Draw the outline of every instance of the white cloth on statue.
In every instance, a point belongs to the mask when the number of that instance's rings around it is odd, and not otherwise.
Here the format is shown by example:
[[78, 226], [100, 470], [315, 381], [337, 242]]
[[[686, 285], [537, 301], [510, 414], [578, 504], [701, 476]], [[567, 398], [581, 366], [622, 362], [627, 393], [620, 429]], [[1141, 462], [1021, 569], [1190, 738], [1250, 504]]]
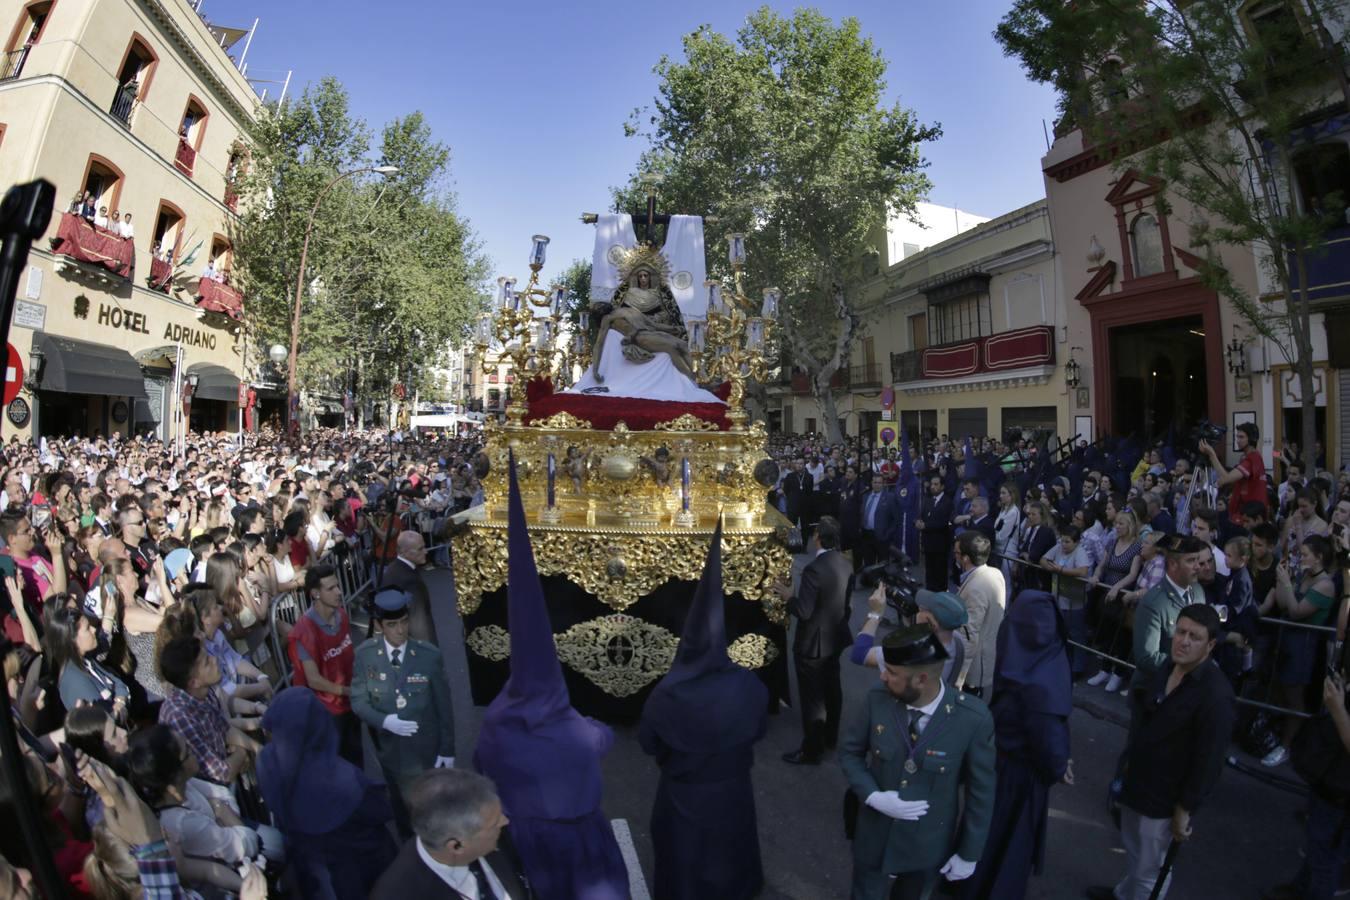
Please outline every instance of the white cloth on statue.
[[704, 283], [707, 278], [703, 223], [701, 216], [675, 215], [670, 218], [663, 253], [670, 266], [670, 288], [684, 318], [705, 318], [707, 309], [707, 293]]
[[631, 214], [600, 214], [596, 224], [596, 235], [593, 254], [590, 298], [592, 302], [609, 302], [619, 283], [617, 266], [620, 251], [637, 245]]
[[601, 360], [601, 373], [605, 380], [601, 385], [595, 381], [593, 368], [588, 368], [575, 385], [564, 393], [591, 393], [598, 396], [610, 396], [681, 402], [724, 403], [717, 396], [699, 387], [676, 368], [666, 353], [656, 353], [650, 361], [635, 364], [623, 356], [623, 336], [612, 329], [606, 337]]

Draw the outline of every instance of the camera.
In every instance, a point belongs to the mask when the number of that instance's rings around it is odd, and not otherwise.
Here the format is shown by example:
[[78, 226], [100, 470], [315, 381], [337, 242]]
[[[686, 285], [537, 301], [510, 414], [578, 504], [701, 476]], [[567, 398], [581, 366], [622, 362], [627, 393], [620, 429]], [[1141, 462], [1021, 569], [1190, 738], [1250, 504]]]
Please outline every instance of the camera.
[[1212, 445], [1216, 445], [1222, 442], [1227, 431], [1227, 426], [1216, 424], [1207, 419], [1201, 419], [1194, 427], [1191, 432], [1191, 440], [1198, 444], [1202, 439]]
[[901, 552], [892, 549], [892, 559], [862, 568], [860, 575], [865, 583], [879, 581], [884, 588], [887, 604], [897, 611], [902, 620], [912, 620], [919, 611], [916, 595], [922, 584], [909, 572], [912, 562]]

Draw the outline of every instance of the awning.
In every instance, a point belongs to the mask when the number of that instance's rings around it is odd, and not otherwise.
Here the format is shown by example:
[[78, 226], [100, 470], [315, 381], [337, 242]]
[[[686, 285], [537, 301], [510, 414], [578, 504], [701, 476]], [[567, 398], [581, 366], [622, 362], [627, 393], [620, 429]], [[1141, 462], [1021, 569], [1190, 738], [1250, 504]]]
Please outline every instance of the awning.
[[34, 346], [43, 353], [44, 358], [39, 389], [48, 391], [141, 399], [147, 399], [142, 372], [134, 358], [125, 350], [71, 338], [54, 336], [46, 333], [34, 333]]
[[187, 374], [197, 374], [200, 379], [193, 399], [217, 400], [228, 402], [238, 402], [239, 377], [222, 366], [206, 363], [196, 363], [187, 366]]

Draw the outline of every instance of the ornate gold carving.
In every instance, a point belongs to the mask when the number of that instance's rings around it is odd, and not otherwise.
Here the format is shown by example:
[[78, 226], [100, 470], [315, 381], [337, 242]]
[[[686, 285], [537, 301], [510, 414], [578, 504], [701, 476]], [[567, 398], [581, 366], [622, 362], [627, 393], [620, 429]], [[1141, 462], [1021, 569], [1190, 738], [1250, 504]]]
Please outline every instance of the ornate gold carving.
[[[626, 609], [639, 599], [650, 594], [671, 578], [694, 582], [702, 575], [710, 532], [702, 531], [561, 526], [531, 526], [531, 537], [538, 571], [543, 575], [561, 575], [618, 612]], [[725, 590], [762, 604], [767, 618], [778, 625], [786, 624], [786, 608], [771, 586], [791, 570], [791, 556], [768, 527], [723, 533], [723, 573]], [[482, 595], [500, 589], [507, 581], [507, 531], [502, 523], [470, 522], [468, 529], [453, 538], [453, 555], [460, 613], [466, 615], [478, 610]]]
[[670, 277], [670, 265], [664, 254], [652, 245], [644, 243], [626, 250], [616, 265], [619, 283], [627, 282], [639, 268], [645, 268], [658, 276], [660, 282], [668, 282]]
[[498, 625], [485, 625], [475, 629], [466, 636], [465, 641], [466, 645], [478, 655], [493, 661], [502, 661], [508, 659], [510, 655], [509, 633]]
[[745, 634], [733, 641], [728, 647], [728, 655], [733, 662], [748, 669], [758, 669], [771, 663], [778, 657], [778, 648], [768, 637], [758, 634]]
[[672, 420], [656, 424], [652, 429], [659, 431], [691, 432], [698, 431], [721, 431], [717, 424], [697, 417], [691, 414], [686, 413]]
[[565, 411], [561, 411], [547, 418], [532, 422], [528, 427], [541, 429], [558, 430], [588, 430], [593, 428], [591, 421], [581, 419]]
[[671, 632], [659, 626], [625, 614], [614, 614], [575, 625], [555, 637], [560, 660], [573, 670], [583, 675], [611, 696], [624, 697], [637, 693], [667, 672], [675, 656], [678, 640]]

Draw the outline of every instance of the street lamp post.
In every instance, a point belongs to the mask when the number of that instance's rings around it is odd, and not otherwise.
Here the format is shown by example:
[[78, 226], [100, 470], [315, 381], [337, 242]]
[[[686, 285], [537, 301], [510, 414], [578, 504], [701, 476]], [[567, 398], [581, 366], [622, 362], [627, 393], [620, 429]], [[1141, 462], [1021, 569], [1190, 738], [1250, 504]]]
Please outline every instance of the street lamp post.
[[298, 429], [297, 356], [307, 254], [315, 218], [322, 200], [341, 180], [371, 171], [383, 175], [397, 174], [400, 170], [395, 166], [384, 165], [365, 167], [339, 174], [328, 183], [317, 197], [308, 219], [299, 263], [291, 329], [287, 387], [288, 391], [287, 417], [288, 431], [293, 433]]

